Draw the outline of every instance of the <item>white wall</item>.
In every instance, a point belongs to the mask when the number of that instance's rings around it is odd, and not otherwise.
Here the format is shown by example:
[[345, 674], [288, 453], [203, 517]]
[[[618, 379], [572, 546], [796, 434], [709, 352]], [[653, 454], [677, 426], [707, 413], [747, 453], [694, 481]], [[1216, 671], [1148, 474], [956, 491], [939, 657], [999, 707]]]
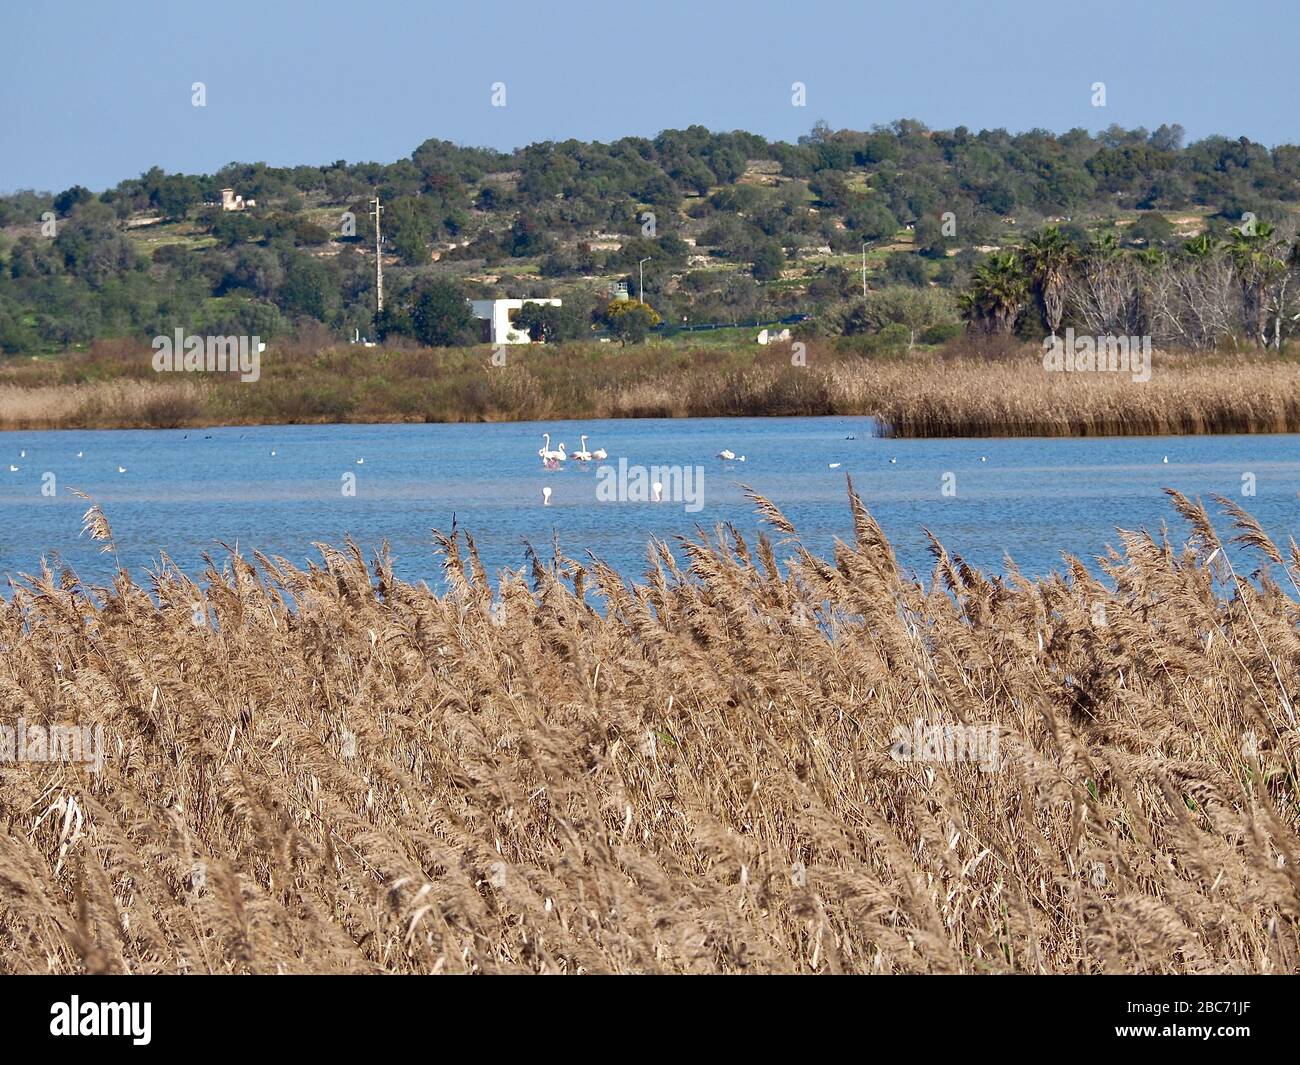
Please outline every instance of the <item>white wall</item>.
[[530, 338], [527, 330], [517, 330], [512, 327], [509, 317], [510, 311], [521, 309], [525, 303], [534, 303], [558, 306], [562, 306], [562, 300], [555, 298], [526, 299], [470, 300], [473, 317], [487, 320], [491, 323], [490, 330], [490, 343], [495, 344], [507, 344], [530, 343]]

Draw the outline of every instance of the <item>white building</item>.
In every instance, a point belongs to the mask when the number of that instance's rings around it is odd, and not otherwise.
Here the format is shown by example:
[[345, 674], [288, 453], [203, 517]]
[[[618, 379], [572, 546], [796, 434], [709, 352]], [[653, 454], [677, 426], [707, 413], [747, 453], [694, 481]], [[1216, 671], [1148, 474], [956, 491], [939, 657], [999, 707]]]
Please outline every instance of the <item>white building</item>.
[[518, 299], [471, 300], [472, 315], [483, 322], [483, 340], [494, 345], [528, 343], [532, 340], [527, 330], [516, 330], [513, 325], [514, 316], [527, 302], [559, 307], [563, 302], [557, 298], [529, 298]]
[[223, 211], [241, 211], [247, 208], [256, 206], [256, 199], [245, 200], [243, 196], [236, 194], [233, 188], [224, 188], [220, 190], [221, 196], [221, 207]]

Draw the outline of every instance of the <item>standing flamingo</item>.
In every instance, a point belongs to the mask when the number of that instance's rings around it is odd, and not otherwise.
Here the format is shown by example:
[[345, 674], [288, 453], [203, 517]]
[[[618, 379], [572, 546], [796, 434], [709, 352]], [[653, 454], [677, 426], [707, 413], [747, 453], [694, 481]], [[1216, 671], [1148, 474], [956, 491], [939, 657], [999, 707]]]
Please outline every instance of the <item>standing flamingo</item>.
[[538, 454], [542, 457], [543, 461], [553, 460], [559, 462], [565, 461], [567, 457], [564, 450], [565, 446], [562, 441], [556, 450], [551, 450], [550, 445], [550, 433], [544, 433], [545, 442], [543, 448], [539, 450]]
[[593, 453], [586, 449], [586, 445], [587, 435], [581, 436], [580, 449], [573, 453], [572, 457], [575, 461], [582, 462], [586, 462], [591, 461], [594, 457]]

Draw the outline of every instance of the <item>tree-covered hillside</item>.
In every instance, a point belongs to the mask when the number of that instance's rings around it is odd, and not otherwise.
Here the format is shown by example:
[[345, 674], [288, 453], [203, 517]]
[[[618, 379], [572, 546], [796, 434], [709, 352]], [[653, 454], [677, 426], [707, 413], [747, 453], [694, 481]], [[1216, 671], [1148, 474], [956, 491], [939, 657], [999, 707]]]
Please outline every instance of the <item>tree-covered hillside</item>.
[[[979, 328], [1032, 335], [1068, 323], [1143, 327], [1189, 346], [1211, 346], [1227, 335], [1283, 339], [1291, 327], [1286, 280], [1295, 272], [1293, 233], [1300, 196], [1300, 148], [1216, 137], [1185, 145], [1180, 127], [1089, 132], [932, 131], [905, 119], [867, 132], [833, 131], [821, 124], [795, 144], [695, 127], [609, 143], [543, 142], [506, 153], [430, 140], [399, 161], [280, 168], [236, 162], [211, 175], [166, 174], [157, 167], [97, 195], [83, 188], [0, 197], [0, 352], [11, 355], [59, 351], [103, 337], [150, 337], [175, 331], [280, 336], [292, 331], [325, 341], [379, 333], [445, 345], [477, 340], [464, 297], [559, 295], [565, 311], [529, 320], [536, 334], [559, 340], [604, 328], [674, 331], [697, 324], [767, 321], [807, 313], [806, 330], [920, 342], [951, 336], [962, 317]], [[374, 233], [368, 202], [378, 192], [383, 201], [386, 313], [374, 317]], [[645, 316], [607, 314], [610, 286], [621, 281], [637, 297], [644, 267]], [[1222, 302], [1222, 323], [1173, 321], [1208, 292]], [[1087, 305], [1100, 276], [1124, 309]], [[257, 204], [239, 212], [220, 209], [223, 187]], [[872, 298], [861, 299], [863, 259]]]

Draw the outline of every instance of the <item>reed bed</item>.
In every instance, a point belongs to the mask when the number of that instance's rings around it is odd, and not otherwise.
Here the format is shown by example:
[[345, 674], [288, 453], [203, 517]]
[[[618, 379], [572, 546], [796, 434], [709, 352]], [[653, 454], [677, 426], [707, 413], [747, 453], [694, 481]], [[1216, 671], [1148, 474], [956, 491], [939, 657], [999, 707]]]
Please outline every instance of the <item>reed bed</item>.
[[23, 388], [13, 385], [0, 385], [0, 429], [33, 430], [56, 428], [165, 428], [193, 424], [201, 420], [209, 389], [206, 382], [191, 379], [176, 381], [135, 381], [114, 379], [71, 384], [54, 384]]
[[1151, 380], [1138, 383], [1129, 373], [1044, 372], [1040, 354], [1029, 351], [996, 360], [949, 359], [928, 367], [881, 378], [872, 406], [882, 435], [901, 437], [1041, 437], [1300, 432], [1300, 369], [1295, 362], [1274, 357], [1240, 356], [1229, 358], [1156, 353]]
[[[469, 535], [434, 533], [448, 582], [443, 593], [395, 580], [387, 553], [321, 546], [318, 565], [223, 552], [196, 582], [162, 558], [150, 583], [89, 587], [55, 566], [15, 582], [0, 614], [0, 703], [5, 721], [100, 723], [109, 739], [103, 769], [26, 762], [0, 769], [0, 969], [7, 972], [256, 973], [1283, 973], [1297, 970], [1300, 849], [1296, 787], [1300, 549], [1275, 547], [1248, 515], [1226, 502], [1228, 525], [1259, 569], [1237, 574], [1202, 506], [1172, 494], [1184, 538], [1122, 530], [1097, 580], [1075, 559], [1043, 581], [983, 575], [936, 542], [931, 580], [909, 581], [850, 481], [845, 541], [827, 559], [810, 554], [774, 503], [753, 497], [771, 531], [749, 543], [731, 526], [673, 545], [652, 541], [644, 580], [630, 584], [593, 557], [531, 553], [531, 570], [489, 581]], [[917, 723], [998, 730], [996, 762], [911, 758], [894, 731]], [[86, 529], [112, 549], [109, 519], [92, 505]]]
[[1300, 373], [1290, 356], [1155, 354], [1152, 380], [1140, 384], [1124, 373], [1045, 373], [1040, 346], [1026, 345], [992, 351], [962, 339], [935, 351], [865, 355], [835, 342], [810, 341], [797, 358], [788, 345], [745, 348], [693, 347], [669, 342], [630, 348], [597, 344], [545, 345], [508, 351], [506, 366], [493, 366], [489, 349], [362, 348], [322, 349], [277, 344], [263, 357], [259, 381], [241, 384], [234, 374], [157, 375], [150, 368], [150, 355], [123, 342], [103, 343], [90, 353], [0, 367], [0, 429], [177, 427], [354, 422], [472, 422], [642, 417], [877, 416], [879, 432], [898, 437], [1300, 432]]

